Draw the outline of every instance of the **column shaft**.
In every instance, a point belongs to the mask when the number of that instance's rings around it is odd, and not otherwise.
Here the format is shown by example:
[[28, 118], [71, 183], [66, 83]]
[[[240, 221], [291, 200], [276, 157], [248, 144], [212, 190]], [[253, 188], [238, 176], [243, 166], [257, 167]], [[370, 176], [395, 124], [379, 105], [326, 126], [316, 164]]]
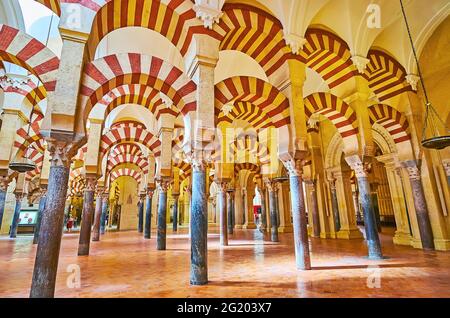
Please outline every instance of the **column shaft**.
[[69, 174], [69, 167], [62, 165], [52, 165], [50, 168], [48, 183], [47, 201], [43, 212], [35, 261], [30, 296], [32, 298], [50, 298], [54, 297], [54, 293], [61, 241], [63, 231], [64, 209], [67, 191]]
[[267, 227], [266, 210], [265, 189], [260, 191], [261, 199], [261, 224], [260, 228], [263, 233], [265, 231]]
[[47, 193], [43, 194], [39, 202], [38, 214], [36, 222], [36, 226], [34, 231], [33, 244], [38, 244], [39, 239], [39, 235], [42, 217], [43, 211], [44, 211], [47, 197]]
[[340, 231], [341, 228], [339, 210], [339, 206], [337, 196], [336, 188], [334, 184], [332, 184], [330, 188], [331, 190], [331, 200], [334, 219], [334, 223], [335, 231], [336, 233]]
[[167, 186], [160, 186], [159, 197], [158, 211], [157, 234], [157, 250], [166, 250], [166, 238], [167, 216]]
[[297, 268], [303, 270], [307, 270], [311, 269], [310, 253], [309, 248], [307, 224], [308, 222], [306, 217], [305, 202], [303, 192], [303, 184], [300, 176], [292, 175], [290, 177], [290, 186], [293, 218], [294, 238], [296, 261]]
[[138, 231], [139, 233], [143, 233], [144, 214], [144, 202], [142, 198], [140, 198], [138, 206]]
[[220, 189], [217, 196], [218, 198], [218, 202], [220, 218], [220, 244], [223, 246], [228, 246], [228, 233], [227, 228], [228, 224], [227, 219], [227, 210], [226, 193], [226, 189]]
[[109, 206], [109, 202], [108, 197], [106, 194], [104, 198], [103, 196], [102, 209], [100, 225], [100, 234], [105, 234], [106, 224], [106, 218]]
[[278, 242], [279, 240], [278, 235], [278, 231], [277, 210], [277, 201], [276, 192], [272, 189], [273, 190], [269, 190], [269, 201], [270, 209], [271, 229], [271, 241], [274, 242]]
[[100, 194], [98, 194], [96, 198], [95, 210], [94, 221], [92, 237], [92, 241], [99, 241], [100, 239], [101, 215], [102, 217], [102, 198]]
[[89, 255], [91, 234], [92, 226], [92, 222], [94, 211], [94, 205], [95, 185], [96, 179], [91, 177], [87, 177], [86, 184], [86, 188], [84, 194], [82, 217], [80, 232], [79, 240], [78, 255], [83, 256]]
[[2, 223], [5, 207], [6, 194], [6, 190], [0, 189], [0, 231], [1, 229]]
[[178, 196], [173, 196], [174, 200], [173, 209], [172, 214], [173, 212], [173, 232], [177, 232], [178, 226]]
[[145, 223], [144, 234], [144, 238], [149, 239], [151, 238], [151, 226], [152, 206], [152, 200], [153, 192], [147, 194], [146, 203], [146, 210]]
[[14, 213], [10, 230], [10, 238], [16, 238], [17, 234], [17, 230], [19, 221], [21, 206], [22, 197], [22, 193], [17, 193], [16, 196], [16, 201]]
[[200, 168], [193, 167], [192, 186], [192, 201], [190, 222], [191, 230], [191, 260], [190, 283], [193, 285], [204, 285], [208, 283], [207, 250], [207, 230], [208, 226], [206, 184], [206, 173], [204, 167]]
[[316, 186], [316, 182], [315, 180], [311, 182], [311, 205], [313, 224], [313, 236], [316, 237], [320, 237], [320, 219], [318, 202], [317, 195]]
[[227, 195], [227, 212], [228, 216], [227, 220], [228, 230], [228, 234], [233, 234], [233, 230], [234, 226], [233, 223], [233, 197], [232, 199], [233, 194], [230, 190]]

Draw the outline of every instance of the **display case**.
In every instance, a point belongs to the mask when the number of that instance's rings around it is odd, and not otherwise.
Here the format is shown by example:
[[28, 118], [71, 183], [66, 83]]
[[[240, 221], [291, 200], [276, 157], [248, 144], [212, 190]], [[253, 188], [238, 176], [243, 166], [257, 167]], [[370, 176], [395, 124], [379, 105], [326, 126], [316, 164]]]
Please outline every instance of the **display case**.
[[38, 215], [38, 209], [36, 208], [25, 208], [21, 210], [19, 217], [18, 230], [17, 230], [19, 234], [33, 234], [35, 229]]

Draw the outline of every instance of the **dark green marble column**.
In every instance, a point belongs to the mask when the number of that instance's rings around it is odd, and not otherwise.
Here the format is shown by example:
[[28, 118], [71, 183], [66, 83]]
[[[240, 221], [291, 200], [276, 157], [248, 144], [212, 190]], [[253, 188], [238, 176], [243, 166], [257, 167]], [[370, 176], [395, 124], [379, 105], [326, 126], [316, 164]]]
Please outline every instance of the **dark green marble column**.
[[79, 256], [84, 256], [89, 255], [91, 235], [93, 215], [94, 213], [94, 199], [95, 189], [97, 178], [90, 176], [86, 176], [86, 187], [84, 191], [84, 195], [82, 216], [80, 232], [79, 240], [78, 253]]
[[14, 213], [10, 230], [10, 238], [16, 238], [17, 234], [17, 230], [19, 222], [20, 212], [21, 208], [21, 204], [23, 197], [23, 193], [21, 192], [16, 192], [15, 195], [16, 200]]
[[38, 214], [36, 222], [36, 226], [34, 231], [33, 244], [37, 244], [39, 240], [39, 235], [42, 217], [43, 211], [44, 211], [47, 197], [47, 188], [45, 185], [45, 189], [42, 185], [41, 187], [42, 195], [39, 203], [39, 207]]

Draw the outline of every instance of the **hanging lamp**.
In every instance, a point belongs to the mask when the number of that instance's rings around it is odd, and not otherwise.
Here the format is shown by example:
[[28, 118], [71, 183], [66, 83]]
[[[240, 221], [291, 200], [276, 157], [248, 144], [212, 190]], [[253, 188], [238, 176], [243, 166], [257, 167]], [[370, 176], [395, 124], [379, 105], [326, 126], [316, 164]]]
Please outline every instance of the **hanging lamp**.
[[[417, 53], [411, 33], [410, 27], [408, 21], [403, 3], [403, 0], [400, 0], [401, 9], [408, 33], [409, 38], [413, 53], [417, 67], [418, 72], [426, 103], [426, 109], [424, 125], [422, 135], [422, 139], [421, 143], [424, 148], [440, 150], [444, 149], [450, 145], [450, 137], [448, 128], [431, 103], [426, 89], [423, 76], [421, 70]], [[441, 124], [445, 131], [446, 135], [440, 135], [435, 123], [436, 123], [436, 120]], [[427, 138], [426, 133], [429, 126], [432, 134], [432, 138]]]
[[[23, 157], [16, 158], [9, 164], [9, 168], [14, 171], [21, 173], [25, 173], [36, 169], [36, 165], [33, 161], [29, 159], [28, 155], [31, 148], [31, 143], [28, 144], [26, 151]], [[36, 90], [34, 93], [33, 102], [31, 107], [31, 111], [28, 124], [27, 136], [30, 136], [30, 131], [32, 123], [32, 118], [34, 114], [34, 110], [37, 96]], [[52, 13], [49, 26], [47, 33], [46, 41], [45, 45], [47, 48], [48, 44], [54, 15]], [[38, 89], [41, 82], [39, 78], [36, 87]]]

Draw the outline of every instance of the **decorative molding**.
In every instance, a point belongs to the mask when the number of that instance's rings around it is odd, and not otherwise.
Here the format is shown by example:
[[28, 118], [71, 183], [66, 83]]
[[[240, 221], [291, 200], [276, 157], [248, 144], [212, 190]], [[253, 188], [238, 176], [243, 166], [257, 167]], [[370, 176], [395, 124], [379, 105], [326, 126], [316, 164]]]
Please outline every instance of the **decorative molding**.
[[10, 181], [8, 177], [9, 176], [0, 176], [0, 191], [2, 191], [6, 192], [8, 188]]
[[290, 48], [293, 54], [298, 55], [299, 55], [304, 46], [307, 42], [307, 41], [304, 37], [294, 34], [285, 32], [284, 34], [284, 38], [286, 42], [286, 43]]
[[364, 74], [367, 66], [370, 62], [370, 60], [365, 57], [354, 55], [356, 56], [352, 56], [351, 59], [353, 63], [357, 69], [360, 74]]
[[158, 190], [161, 192], [162, 192], [166, 193], [168, 190], [172, 182], [173, 181], [169, 178], [162, 178], [158, 180], [157, 181]]
[[[8, 91], [17, 91], [22, 90], [24, 89], [29, 90], [31, 86], [30, 83], [30, 78], [23, 76], [11, 74], [6, 74], [8, 73], [1, 72], [0, 75], [0, 88], [2, 88], [5, 92]], [[23, 87], [26, 86], [28, 87]]]
[[370, 169], [370, 164], [367, 162], [363, 162], [359, 156], [357, 155], [353, 155], [355, 156], [350, 156], [345, 158], [348, 164], [351, 168], [351, 169], [355, 171], [355, 174], [358, 179], [361, 178], [366, 178], [368, 177], [368, 173]]

